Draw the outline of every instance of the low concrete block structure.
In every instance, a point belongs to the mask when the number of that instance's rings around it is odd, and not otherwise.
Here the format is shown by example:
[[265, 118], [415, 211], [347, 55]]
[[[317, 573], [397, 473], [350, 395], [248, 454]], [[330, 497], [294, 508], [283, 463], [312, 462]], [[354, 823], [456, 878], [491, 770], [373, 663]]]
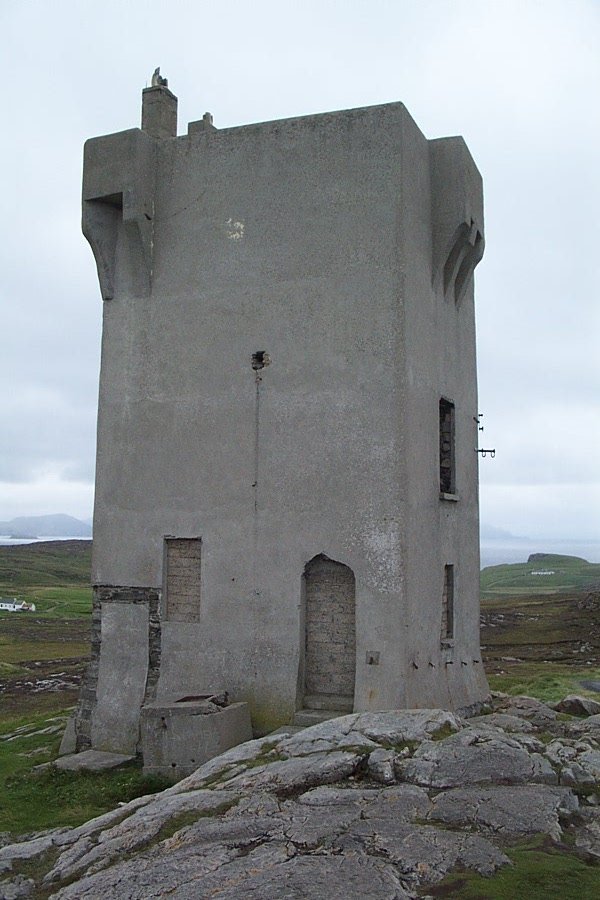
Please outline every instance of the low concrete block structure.
[[461, 137], [427, 140], [400, 103], [224, 129], [215, 128], [209, 113], [176, 136], [176, 99], [162, 79], [144, 92], [142, 126], [86, 142], [83, 183], [83, 228], [96, 258], [104, 309], [92, 578], [95, 588], [92, 660], [77, 712], [77, 746], [130, 753], [139, 747], [140, 712], [221, 683], [235, 701], [247, 702], [256, 734], [287, 724], [301, 708], [356, 711], [422, 707], [461, 709], [479, 703], [488, 693], [479, 647], [478, 460], [473, 271], [484, 251], [481, 177]]
[[87, 750], [82, 752], [64, 755], [55, 760], [54, 764], [59, 770], [78, 771], [84, 770], [91, 771], [102, 771], [120, 767], [135, 760], [135, 756], [95, 750]]
[[170, 702], [155, 702], [143, 707], [141, 713], [141, 748], [145, 773], [158, 774], [177, 780], [190, 774], [202, 764], [232, 747], [253, 738], [248, 704], [240, 702], [221, 708], [207, 709], [206, 700], [202, 698], [186, 699]]

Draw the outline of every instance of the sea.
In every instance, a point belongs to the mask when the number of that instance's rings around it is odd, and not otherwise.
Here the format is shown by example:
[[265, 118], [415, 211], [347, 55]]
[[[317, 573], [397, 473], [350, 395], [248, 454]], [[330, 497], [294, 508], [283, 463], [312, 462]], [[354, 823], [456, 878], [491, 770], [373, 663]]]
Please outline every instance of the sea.
[[592, 563], [600, 563], [600, 540], [578, 540], [532, 539], [523, 537], [510, 540], [506, 539], [481, 539], [480, 548], [480, 564], [482, 569], [486, 567], [495, 565], [527, 562], [528, 558], [531, 554], [538, 553], [556, 554], [580, 557]]
[[0, 535], [0, 546], [7, 546], [29, 544], [51, 541], [55, 541], [92, 540], [91, 536], [86, 537], [78, 536], [43, 536], [26, 538], [14, 537], [7, 535]]

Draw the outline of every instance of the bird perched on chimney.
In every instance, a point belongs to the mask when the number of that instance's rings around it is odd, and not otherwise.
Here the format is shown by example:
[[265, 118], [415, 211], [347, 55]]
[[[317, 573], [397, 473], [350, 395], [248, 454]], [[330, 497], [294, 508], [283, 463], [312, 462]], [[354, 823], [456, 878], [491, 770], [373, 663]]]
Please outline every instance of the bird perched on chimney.
[[154, 72], [152, 76], [151, 83], [152, 87], [159, 86], [163, 86], [168, 87], [168, 79], [161, 77], [160, 72], [160, 67], [157, 67]]

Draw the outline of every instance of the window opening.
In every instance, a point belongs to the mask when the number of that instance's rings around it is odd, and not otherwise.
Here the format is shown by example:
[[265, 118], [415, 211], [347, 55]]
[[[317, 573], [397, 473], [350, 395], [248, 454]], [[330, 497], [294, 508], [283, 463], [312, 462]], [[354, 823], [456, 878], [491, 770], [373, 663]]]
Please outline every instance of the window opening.
[[197, 538], [165, 538], [165, 557], [166, 573], [165, 582], [166, 604], [166, 618], [171, 621], [190, 622], [198, 622], [200, 617], [201, 554], [201, 540]]
[[442, 398], [439, 402], [439, 468], [440, 492], [444, 494], [455, 494], [455, 408], [452, 402]]
[[444, 578], [442, 596], [442, 611], [441, 634], [441, 640], [454, 638], [454, 567], [451, 563], [444, 566]]

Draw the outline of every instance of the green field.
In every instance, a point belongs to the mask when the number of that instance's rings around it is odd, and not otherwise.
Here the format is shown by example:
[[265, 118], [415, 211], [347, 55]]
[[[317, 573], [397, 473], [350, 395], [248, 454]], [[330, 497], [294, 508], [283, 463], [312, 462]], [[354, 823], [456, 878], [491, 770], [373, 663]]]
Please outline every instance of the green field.
[[[482, 598], [491, 598], [501, 596], [553, 593], [600, 588], [600, 564], [590, 563], [578, 557], [549, 554], [536, 554], [534, 559], [529, 562], [488, 567], [482, 570], [480, 581]], [[531, 574], [541, 572], [553, 574]]]
[[132, 764], [115, 771], [100, 773], [60, 772], [44, 765], [57, 757], [63, 730], [77, 698], [81, 676], [89, 658], [92, 597], [90, 583], [91, 541], [66, 541], [0, 547], [0, 596], [36, 602], [36, 612], [0, 612], [0, 830], [16, 834], [62, 825], [78, 824], [136, 796], [166, 787], [164, 780], [143, 776], [140, 764]]
[[[0, 546], [0, 597], [34, 602], [36, 606], [36, 617], [68, 619], [79, 617], [90, 617], [92, 596], [90, 585], [91, 555], [92, 541], [56, 541], [25, 545]], [[13, 618], [18, 614], [0, 611], [0, 619]]]
[[18, 612], [0, 611], [0, 695], [3, 713], [0, 722], [15, 714], [51, 713], [75, 703], [82, 673], [89, 657], [92, 598], [90, 583], [91, 541], [58, 541], [0, 547], [0, 597], [35, 602], [36, 612]]
[[[481, 636], [482, 652], [490, 687], [513, 694], [523, 693], [554, 702], [569, 693], [581, 693], [598, 698], [598, 692], [588, 686], [600, 687], [600, 566], [575, 557], [546, 555], [526, 563], [488, 567], [481, 572]], [[554, 575], [531, 575], [536, 571], [553, 571]]]

